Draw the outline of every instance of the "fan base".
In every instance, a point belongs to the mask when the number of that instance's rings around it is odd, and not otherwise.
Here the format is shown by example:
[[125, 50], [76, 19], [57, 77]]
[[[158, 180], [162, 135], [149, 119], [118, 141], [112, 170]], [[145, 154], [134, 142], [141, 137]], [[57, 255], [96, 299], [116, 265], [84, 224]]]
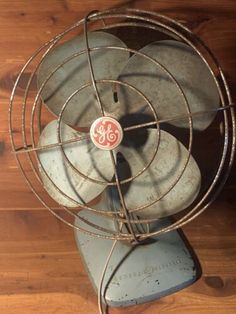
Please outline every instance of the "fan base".
[[[200, 266], [195, 256], [181, 232], [173, 231], [160, 236], [151, 244], [132, 246], [122, 242], [118, 242], [110, 259], [104, 279], [102, 292], [106, 300], [106, 304], [113, 307], [123, 307], [152, 301], [173, 293], [190, 285], [198, 279], [200, 275]], [[108, 255], [114, 241], [95, 238], [76, 230], [75, 235], [76, 241], [91, 281], [96, 291], [98, 291], [101, 275]], [[93, 222], [107, 228], [108, 224], [103, 217], [96, 216], [92, 213], [82, 211], [78, 214], [88, 218]], [[162, 219], [160, 223], [162, 227], [170, 224], [170, 219]], [[83, 228], [83, 223], [78, 220], [76, 223]]]

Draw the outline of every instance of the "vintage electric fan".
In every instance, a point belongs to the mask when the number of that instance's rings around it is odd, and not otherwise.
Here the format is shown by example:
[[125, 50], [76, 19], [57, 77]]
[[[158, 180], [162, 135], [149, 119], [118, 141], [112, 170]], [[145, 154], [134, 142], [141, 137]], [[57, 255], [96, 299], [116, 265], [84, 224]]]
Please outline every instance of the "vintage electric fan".
[[10, 129], [12, 144], [19, 166], [32, 190], [41, 202], [58, 218], [74, 228], [77, 243], [92, 283], [98, 292], [100, 307], [102, 312], [101, 300], [112, 306], [124, 306], [149, 301], [173, 292], [192, 283], [198, 276], [197, 264], [183, 237], [176, 230], [195, 218], [211, 204], [225, 183], [233, 161], [235, 145], [235, 124], [232, 101], [224, 75], [216, 59], [203, 42], [186, 27], [174, 20], [156, 13], [130, 9], [121, 9], [101, 12], [93, 12], [55, 37], [38, 50], [27, 62], [20, 73], [12, 93], [10, 104]]

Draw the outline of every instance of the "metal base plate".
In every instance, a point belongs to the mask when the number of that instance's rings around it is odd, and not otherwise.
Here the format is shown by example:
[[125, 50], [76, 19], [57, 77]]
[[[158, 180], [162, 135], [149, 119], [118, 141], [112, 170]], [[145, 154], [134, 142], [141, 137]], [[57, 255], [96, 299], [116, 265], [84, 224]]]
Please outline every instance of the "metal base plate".
[[[148, 302], [162, 297], [184, 288], [196, 281], [199, 273], [198, 264], [188, 249], [182, 237], [177, 231], [173, 231], [158, 237], [157, 241], [150, 244], [134, 246], [121, 242], [118, 242], [109, 263], [104, 280], [102, 292], [108, 305], [114, 307], [121, 307]], [[76, 230], [75, 235], [76, 241], [91, 281], [96, 291], [98, 290], [101, 276], [107, 257], [112, 247], [113, 241], [94, 238]], [[88, 212], [82, 211], [78, 214], [101, 226], [108, 227], [108, 220]], [[170, 224], [170, 219], [162, 219], [159, 224], [165, 226]], [[83, 228], [83, 224], [79, 219], [76, 223]]]

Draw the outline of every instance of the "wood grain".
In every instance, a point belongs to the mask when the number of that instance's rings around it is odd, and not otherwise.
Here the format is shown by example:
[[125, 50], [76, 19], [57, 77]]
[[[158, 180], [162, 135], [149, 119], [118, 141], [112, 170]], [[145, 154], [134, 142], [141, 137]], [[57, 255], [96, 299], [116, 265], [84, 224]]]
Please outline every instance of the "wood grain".
[[[89, 0], [85, 2], [68, 0], [32, 1], [0, 1], [0, 97], [1, 101], [0, 130], [0, 313], [8, 314], [13, 313], [59, 313], [63, 314], [86, 313], [97, 313], [97, 303], [95, 294], [84, 270], [74, 242], [73, 231], [55, 219], [40, 204], [26, 185], [17, 167], [10, 146], [7, 117], [9, 96], [17, 74], [22, 65], [39, 46], [66, 27], [82, 17], [91, 10], [97, 9], [101, 10], [122, 5], [158, 11], [175, 18], [189, 26], [204, 39], [217, 56], [228, 78], [234, 98], [236, 94], [236, 2], [228, 0], [224, 1], [215, 0], [209, 1], [197, 0], [127, 1]], [[205, 214], [183, 229], [201, 262], [203, 274], [200, 280], [187, 289], [149, 304], [133, 307], [123, 310], [111, 309], [108, 313], [143, 313], [147, 314], [170, 313], [197, 313], [205, 314], [209, 313], [226, 314], [236, 313], [236, 192], [235, 166], [224, 190], [218, 199]]]

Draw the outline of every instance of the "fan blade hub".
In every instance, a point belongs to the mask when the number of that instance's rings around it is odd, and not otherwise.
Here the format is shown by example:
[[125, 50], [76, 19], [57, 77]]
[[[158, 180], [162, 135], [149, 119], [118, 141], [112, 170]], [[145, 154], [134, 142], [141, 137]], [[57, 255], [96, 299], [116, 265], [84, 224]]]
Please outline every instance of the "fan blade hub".
[[95, 146], [103, 150], [111, 150], [117, 147], [121, 142], [123, 138], [123, 131], [119, 122], [113, 118], [109, 117], [103, 117], [96, 119], [93, 123], [90, 129], [90, 135], [93, 142]]

